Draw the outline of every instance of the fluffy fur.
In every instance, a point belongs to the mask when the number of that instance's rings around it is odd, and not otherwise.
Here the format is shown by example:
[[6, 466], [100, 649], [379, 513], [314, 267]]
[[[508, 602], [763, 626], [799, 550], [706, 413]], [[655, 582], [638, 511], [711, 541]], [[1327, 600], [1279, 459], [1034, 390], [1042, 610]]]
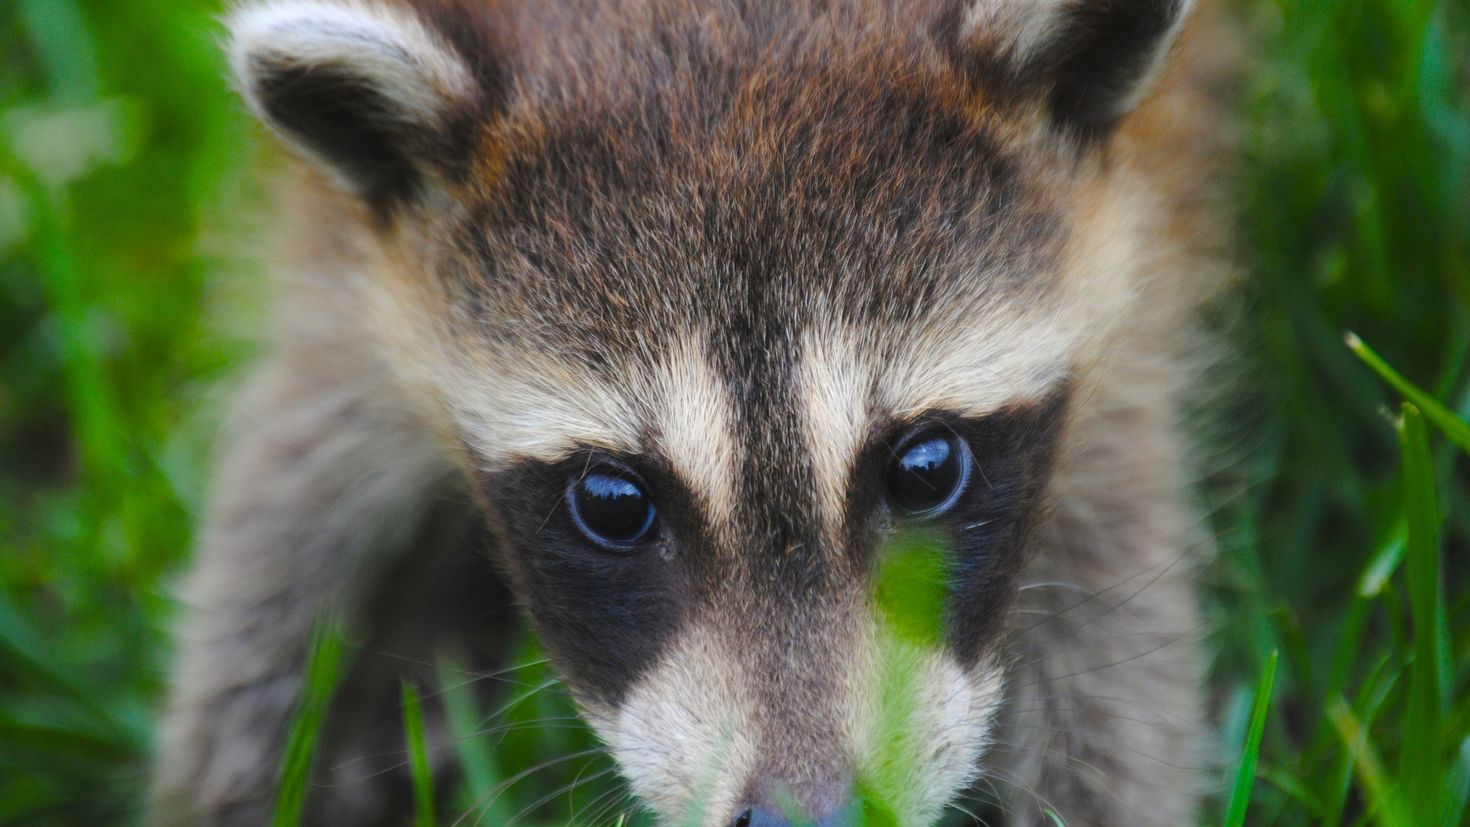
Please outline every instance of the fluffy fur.
[[[250, 109], [308, 161], [282, 193], [288, 244], [274, 346], [245, 395], [224, 448], [186, 602], [157, 783], [159, 820], [173, 824], [260, 825], [271, 809], [276, 763], [314, 620], [336, 613], [369, 645], [333, 717], [312, 814], [323, 823], [394, 823], [402, 781], [364, 769], [390, 748], [397, 672], [372, 653], [423, 663], [468, 646], [492, 666], [518, 615], [530, 623], [637, 793], [671, 822], [697, 808], [714, 827], [737, 824], [783, 800], [836, 825], [855, 784], [882, 798], [906, 826], [928, 824], [972, 782], [1000, 786], [1013, 824], [1043, 823], [1048, 808], [1075, 824], [1175, 827], [1192, 819], [1205, 751], [1192, 571], [1209, 546], [1191, 506], [1179, 412], [1195, 370], [1196, 310], [1226, 282], [1210, 178], [1228, 143], [1218, 104], [1231, 50], [1211, 11], [1171, 0], [1022, 3], [1009, 0], [787, 0], [494, 2], [484, 0], [274, 0], [244, 5], [231, 17], [231, 62]], [[915, 703], [904, 739], [874, 737], [894, 652], [872, 602], [874, 572], [901, 525], [882, 495], [896, 440], [925, 422], [965, 439], [978, 460], [974, 490], [940, 529], [951, 547], [942, 642], [900, 649]], [[612, 460], [644, 479], [659, 507], [659, 537], [640, 554], [589, 549], [566, 516], [567, 480]]]

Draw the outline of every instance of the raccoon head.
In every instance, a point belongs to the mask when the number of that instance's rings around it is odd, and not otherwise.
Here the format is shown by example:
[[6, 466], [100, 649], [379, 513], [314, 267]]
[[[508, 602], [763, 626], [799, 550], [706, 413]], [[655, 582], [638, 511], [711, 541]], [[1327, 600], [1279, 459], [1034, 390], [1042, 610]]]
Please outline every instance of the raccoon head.
[[669, 821], [748, 825], [848, 818], [855, 799], [905, 825], [930, 823], [976, 775], [1005, 686], [1009, 609], [1079, 385], [1152, 288], [1138, 274], [1155, 241], [1140, 229], [1148, 198], [1108, 152], [1117, 123], [1134, 107], [1181, 21], [1184, 0], [683, 3], [670, 0], [511, 5], [457, 0], [278, 0], [246, 6], [232, 17], [232, 62], [247, 101], [263, 121], [324, 170], [362, 209], [350, 288], [407, 386], [420, 390], [463, 456], [513, 585], [554, 662], [638, 794]]

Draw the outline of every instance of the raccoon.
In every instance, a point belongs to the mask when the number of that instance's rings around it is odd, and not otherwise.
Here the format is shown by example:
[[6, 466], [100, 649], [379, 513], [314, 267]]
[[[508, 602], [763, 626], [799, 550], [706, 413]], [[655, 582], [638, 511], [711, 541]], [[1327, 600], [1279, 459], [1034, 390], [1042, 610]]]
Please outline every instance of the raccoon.
[[[1218, 12], [1170, 0], [251, 0], [227, 16], [229, 64], [248, 109], [301, 158], [279, 184], [281, 286], [270, 347], [237, 401], [189, 579], [155, 785], [160, 823], [256, 826], [269, 820], [282, 748], [315, 623], [335, 615], [366, 645], [334, 706], [309, 812], [318, 824], [402, 823], [402, 791], [365, 756], [402, 755], [397, 677], [450, 651], [499, 652], [526, 621], [633, 791], [662, 821], [730, 827], [862, 824], [860, 798], [903, 825], [932, 825], [966, 789], [994, 785], [1006, 823], [1177, 827], [1191, 822], [1210, 766], [1193, 575], [1210, 544], [1192, 496], [1184, 412], [1205, 342], [1199, 311], [1229, 280], [1215, 181], [1230, 144], [1221, 101], [1232, 63]], [[899, 736], [883, 736], [894, 650], [876, 584], [898, 541], [914, 531], [935, 539], [939, 603], [910, 606], [935, 632], [900, 649], [906, 704]]]

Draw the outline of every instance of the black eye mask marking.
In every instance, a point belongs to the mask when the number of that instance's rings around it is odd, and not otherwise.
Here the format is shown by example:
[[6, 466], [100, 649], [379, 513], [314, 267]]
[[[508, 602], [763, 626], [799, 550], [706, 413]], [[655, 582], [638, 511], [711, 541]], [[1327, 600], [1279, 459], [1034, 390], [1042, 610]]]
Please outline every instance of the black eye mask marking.
[[546, 649], [578, 691], [614, 707], [637, 678], [654, 662], [679, 625], [693, 592], [691, 579], [698, 567], [674, 560], [676, 536], [699, 537], [688, 495], [665, 474], [587, 451], [555, 463], [526, 462], [480, 479], [486, 498], [504, 525], [504, 561]]
[[1070, 388], [1065, 385], [1034, 404], [1003, 409], [979, 418], [936, 413], [895, 434], [882, 435], [860, 454], [849, 490], [847, 522], [850, 546], [855, 554], [878, 555], [893, 536], [892, 527], [912, 523], [933, 534], [945, 545], [948, 581], [946, 602], [948, 644], [962, 664], [969, 665], [998, 640], [1023, 562], [1026, 534], [1033, 524], [1063, 423]]
[[[612, 458], [587, 450], [555, 463], [528, 462], [480, 479], [486, 498], [505, 531], [504, 561], [548, 651], [578, 691], [614, 707], [659, 656], [696, 603], [726, 580], [692, 497], [668, 468], [657, 467], [651, 459]], [[860, 454], [849, 495], [846, 544], [848, 553], [875, 555], [895, 522], [918, 522], [947, 542], [947, 640], [960, 662], [970, 664], [998, 640], [1022, 562], [1025, 534], [1033, 521], [1066, 410], [1067, 387], [1036, 403], [973, 419], [937, 413], [898, 433], [877, 440]]]

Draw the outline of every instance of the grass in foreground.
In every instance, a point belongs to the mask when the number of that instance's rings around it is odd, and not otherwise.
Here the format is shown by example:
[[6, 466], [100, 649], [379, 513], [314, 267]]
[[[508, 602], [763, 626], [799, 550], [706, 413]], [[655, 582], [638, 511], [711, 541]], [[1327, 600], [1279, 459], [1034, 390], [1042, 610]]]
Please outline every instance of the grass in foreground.
[[[1209, 589], [1217, 653], [1212, 676], [1221, 723], [1220, 800], [1201, 819], [1210, 825], [1241, 816], [1251, 825], [1367, 824], [1465, 825], [1470, 785], [1470, 464], [1458, 449], [1470, 401], [1470, 10], [1463, 2], [1252, 0], [1241, 5], [1260, 55], [1244, 99], [1245, 162], [1238, 187], [1247, 288], [1236, 329], [1244, 365], [1213, 418], [1235, 427], [1210, 437], [1224, 454], [1207, 485], [1222, 549]], [[189, 544], [209, 441], [213, 388], [250, 350], [225, 332], [254, 305], [260, 275], [241, 268], [254, 236], [241, 219], [258, 201], [246, 185], [252, 130], [226, 88], [208, 0], [17, 0], [0, 6], [0, 569], [0, 824], [136, 823], [174, 607], [166, 589]], [[483, 824], [584, 822], [641, 824], [604, 773], [610, 765], [592, 747], [544, 663], [528, 648], [514, 679], [543, 691], [510, 691], [494, 710], [476, 709], [453, 668], [421, 701], [448, 705], [458, 733], [491, 732], [456, 743], [466, 779], [449, 816], [472, 808]], [[1352, 329], [1379, 354], [1364, 365], [1341, 340]], [[1279, 654], [1269, 706], [1256, 705], [1272, 651]], [[1412, 401], [1432, 427], [1411, 412], [1384, 415], [1398, 395]], [[1241, 756], [1256, 753], [1256, 771], [1235, 773]]]

